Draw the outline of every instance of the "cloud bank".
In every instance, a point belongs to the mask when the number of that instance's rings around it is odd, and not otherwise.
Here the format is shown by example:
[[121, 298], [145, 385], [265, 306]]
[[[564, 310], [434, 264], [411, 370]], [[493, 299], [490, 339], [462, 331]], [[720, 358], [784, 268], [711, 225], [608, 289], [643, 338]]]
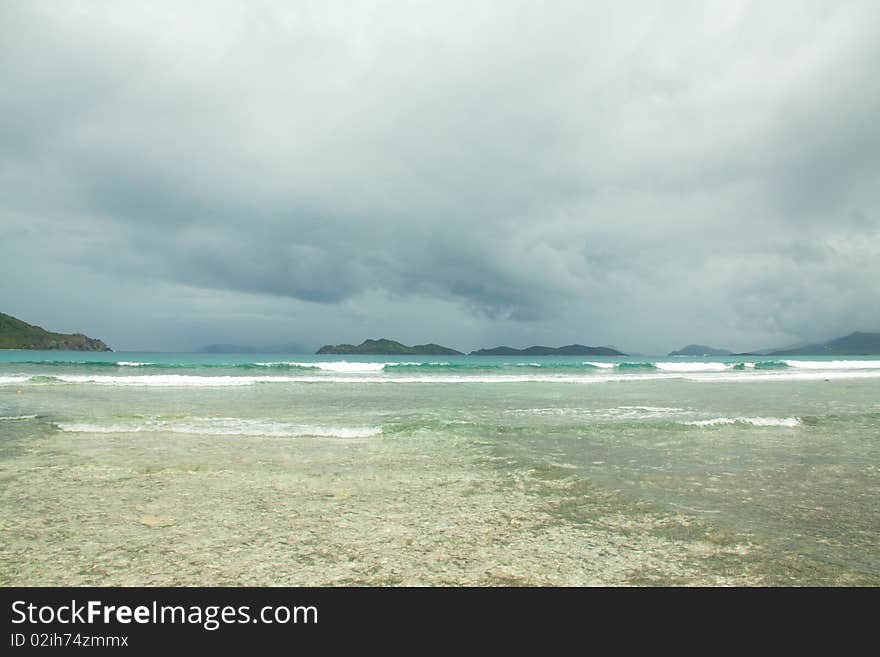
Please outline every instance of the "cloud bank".
[[84, 330], [120, 348], [189, 349], [211, 342], [316, 344], [385, 336], [413, 342], [436, 341], [467, 349], [498, 342], [614, 344], [629, 350], [661, 352], [694, 340], [743, 349], [825, 338], [857, 329], [880, 330], [880, 77], [880, 6], [873, 2], [635, 2], [631, 3], [379, 2], [67, 3], [33, 1], [0, 5], [0, 228], [0, 300], [5, 311], [59, 330]]

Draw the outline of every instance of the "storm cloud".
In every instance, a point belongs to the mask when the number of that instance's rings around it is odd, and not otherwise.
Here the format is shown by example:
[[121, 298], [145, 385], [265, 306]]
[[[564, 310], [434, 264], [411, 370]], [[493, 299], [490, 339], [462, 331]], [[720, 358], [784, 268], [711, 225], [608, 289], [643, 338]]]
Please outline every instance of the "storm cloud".
[[629, 351], [662, 352], [694, 340], [741, 350], [825, 338], [855, 330], [880, 330], [880, 6], [875, 2], [248, 2], [162, 3], [13, 1], [0, 3], [0, 310], [56, 330], [83, 330], [119, 348], [190, 349], [212, 342], [317, 344], [385, 336], [411, 342], [435, 341], [466, 349], [495, 344], [614, 344]]

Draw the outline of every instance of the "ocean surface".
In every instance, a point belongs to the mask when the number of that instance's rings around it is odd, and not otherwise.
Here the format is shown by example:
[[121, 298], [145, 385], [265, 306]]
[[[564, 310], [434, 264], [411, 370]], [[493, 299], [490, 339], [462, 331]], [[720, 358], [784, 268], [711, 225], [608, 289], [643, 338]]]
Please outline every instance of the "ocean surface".
[[370, 357], [296, 355], [44, 352], [0, 350], [0, 585], [880, 585], [880, 358], [798, 358]]

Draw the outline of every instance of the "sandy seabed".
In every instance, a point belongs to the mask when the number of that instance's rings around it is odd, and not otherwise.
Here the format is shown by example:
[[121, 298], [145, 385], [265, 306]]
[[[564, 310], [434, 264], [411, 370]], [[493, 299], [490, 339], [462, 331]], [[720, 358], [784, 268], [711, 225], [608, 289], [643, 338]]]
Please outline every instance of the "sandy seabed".
[[129, 436], [57, 436], [58, 444], [36, 441], [15, 463], [4, 461], [0, 530], [3, 585], [616, 585], [637, 584], [746, 585], [768, 583], [761, 548], [745, 536], [726, 533], [685, 515], [665, 513], [616, 492], [588, 485], [565, 464], [530, 466], [487, 446], [416, 439], [299, 439], [293, 448], [288, 440], [260, 438], [208, 439], [155, 434], [133, 443]]

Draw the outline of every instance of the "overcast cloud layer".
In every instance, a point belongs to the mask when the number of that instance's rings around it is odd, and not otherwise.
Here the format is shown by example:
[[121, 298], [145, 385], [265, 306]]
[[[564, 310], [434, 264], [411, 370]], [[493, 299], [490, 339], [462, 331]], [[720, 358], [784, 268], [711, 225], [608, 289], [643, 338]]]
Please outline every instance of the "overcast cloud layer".
[[436, 2], [50, 2], [0, 0], [0, 310], [56, 330], [81, 330], [121, 349], [192, 349], [213, 342], [265, 345], [290, 341], [308, 346], [386, 336], [408, 342], [436, 341], [462, 349], [499, 344], [614, 344], [626, 350], [659, 353], [694, 341], [747, 350], [880, 328], [880, 2]]

